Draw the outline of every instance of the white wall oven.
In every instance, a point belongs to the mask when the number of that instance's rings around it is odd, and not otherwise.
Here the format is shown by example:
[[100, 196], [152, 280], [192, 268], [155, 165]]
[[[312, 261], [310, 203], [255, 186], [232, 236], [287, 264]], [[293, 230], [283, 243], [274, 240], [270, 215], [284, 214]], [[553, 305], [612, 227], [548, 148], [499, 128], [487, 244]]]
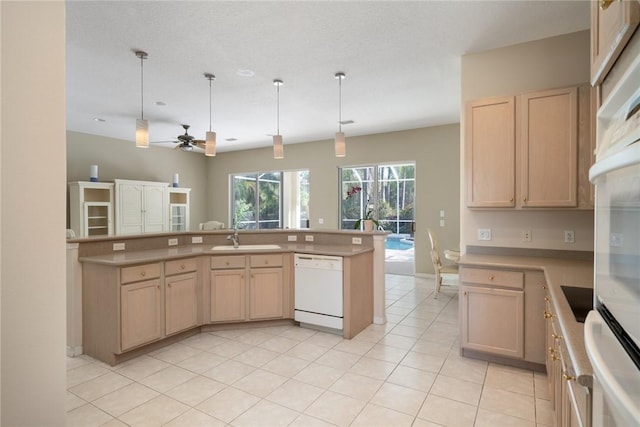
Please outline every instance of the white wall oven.
[[590, 171], [590, 179], [596, 185], [594, 308], [587, 317], [585, 325], [585, 344], [594, 373], [593, 396], [593, 425], [598, 427], [621, 426], [640, 426], [640, 56], [627, 71], [598, 112], [598, 152], [597, 161]]

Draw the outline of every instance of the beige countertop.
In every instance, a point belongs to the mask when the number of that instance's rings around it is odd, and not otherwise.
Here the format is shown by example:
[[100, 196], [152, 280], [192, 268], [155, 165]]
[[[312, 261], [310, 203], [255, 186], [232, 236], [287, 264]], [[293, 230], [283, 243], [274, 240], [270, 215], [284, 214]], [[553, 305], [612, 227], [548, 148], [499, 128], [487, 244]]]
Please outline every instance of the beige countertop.
[[250, 249], [216, 250], [210, 245], [199, 244], [126, 252], [118, 252], [78, 258], [80, 262], [117, 266], [122, 266], [184, 258], [202, 255], [224, 255], [243, 254], [276, 253], [289, 252], [346, 257], [374, 251], [373, 247], [366, 247], [355, 245], [339, 245], [294, 243], [288, 244], [278, 243], [279, 249]]
[[588, 387], [592, 387], [592, 369], [586, 353], [584, 342], [584, 324], [576, 321], [572, 311], [560, 286], [566, 285], [589, 288], [593, 288], [593, 261], [536, 257], [495, 255], [465, 254], [460, 259], [459, 264], [464, 266], [510, 268], [544, 271], [550, 296], [574, 370], [579, 383]]

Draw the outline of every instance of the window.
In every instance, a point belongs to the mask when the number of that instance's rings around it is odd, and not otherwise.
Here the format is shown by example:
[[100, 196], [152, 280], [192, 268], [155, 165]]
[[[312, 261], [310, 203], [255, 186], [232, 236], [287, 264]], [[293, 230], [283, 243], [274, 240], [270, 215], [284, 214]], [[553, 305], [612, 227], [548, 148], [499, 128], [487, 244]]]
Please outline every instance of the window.
[[356, 167], [345, 167], [340, 169], [341, 200], [340, 221], [342, 229], [352, 229], [357, 221], [362, 218], [370, 211], [384, 229], [396, 234], [412, 234], [414, 215], [415, 164], [396, 164], [394, 165], [376, 165]]
[[244, 229], [267, 229], [308, 227], [309, 177], [308, 170], [300, 171], [284, 172], [280, 171], [238, 174], [231, 175], [231, 224]]

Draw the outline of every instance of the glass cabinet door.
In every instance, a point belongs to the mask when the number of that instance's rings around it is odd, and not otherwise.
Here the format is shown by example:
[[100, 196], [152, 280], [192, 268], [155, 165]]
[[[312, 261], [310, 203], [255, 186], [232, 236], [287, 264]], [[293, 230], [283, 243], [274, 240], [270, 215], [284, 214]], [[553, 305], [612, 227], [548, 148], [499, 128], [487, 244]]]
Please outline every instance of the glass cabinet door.
[[181, 204], [171, 204], [170, 209], [170, 213], [171, 231], [186, 231], [186, 215], [187, 205]]

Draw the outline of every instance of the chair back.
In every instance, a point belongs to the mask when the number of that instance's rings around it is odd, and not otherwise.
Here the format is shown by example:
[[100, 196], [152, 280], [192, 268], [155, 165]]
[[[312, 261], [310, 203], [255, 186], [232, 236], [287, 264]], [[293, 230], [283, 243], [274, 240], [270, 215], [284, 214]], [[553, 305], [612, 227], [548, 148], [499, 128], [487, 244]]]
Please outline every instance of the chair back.
[[437, 250], [430, 250], [431, 258], [434, 268], [435, 271], [439, 271], [442, 266], [441, 260]]
[[431, 250], [434, 251], [438, 251], [438, 247], [436, 234], [431, 230], [433, 229], [428, 228], [427, 231], [431, 245]]

